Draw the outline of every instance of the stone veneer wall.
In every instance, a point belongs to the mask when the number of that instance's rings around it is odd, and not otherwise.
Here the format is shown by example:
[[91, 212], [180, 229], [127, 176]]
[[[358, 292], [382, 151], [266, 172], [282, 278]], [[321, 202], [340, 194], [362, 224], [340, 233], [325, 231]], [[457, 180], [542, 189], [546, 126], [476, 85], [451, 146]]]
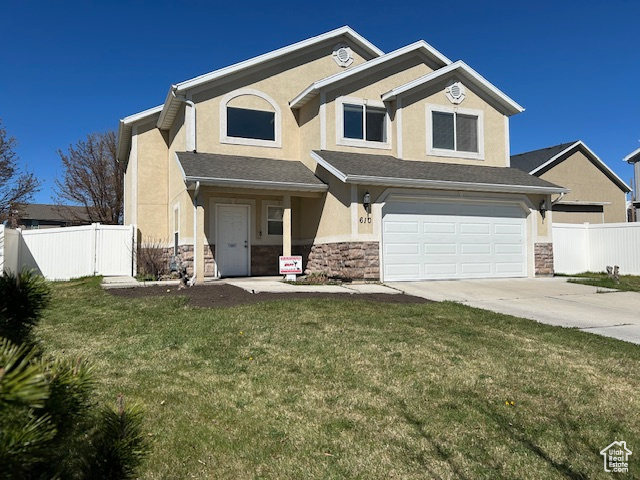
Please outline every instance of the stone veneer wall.
[[309, 254], [305, 273], [324, 273], [333, 278], [368, 280], [380, 280], [379, 242], [342, 242], [338, 243], [317, 244], [312, 246]]
[[534, 252], [535, 262], [535, 276], [553, 276], [554, 272], [553, 243], [536, 243]]

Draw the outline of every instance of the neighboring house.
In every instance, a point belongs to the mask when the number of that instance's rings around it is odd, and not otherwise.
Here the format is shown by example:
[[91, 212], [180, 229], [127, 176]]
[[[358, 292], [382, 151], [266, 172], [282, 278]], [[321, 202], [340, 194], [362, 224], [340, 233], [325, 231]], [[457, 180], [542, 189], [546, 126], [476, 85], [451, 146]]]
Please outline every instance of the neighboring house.
[[522, 170], [540, 178], [569, 189], [569, 193], [554, 198], [552, 208], [553, 222], [562, 223], [604, 223], [627, 222], [626, 194], [631, 191], [630, 187], [613, 172], [596, 154], [581, 141], [575, 141], [511, 156], [511, 166]]
[[180, 254], [197, 277], [278, 274], [278, 255], [302, 254], [307, 272], [324, 272], [331, 276], [384, 281], [490, 277], [522, 277], [553, 273], [551, 225], [537, 210], [566, 189], [509, 166], [509, 117], [524, 109], [462, 61], [453, 62], [422, 40], [386, 54], [350, 28], [344, 27], [171, 86], [164, 104], [120, 120], [117, 158], [125, 164], [125, 224], [137, 224], [140, 242], [153, 238], [166, 239], [169, 253]]
[[640, 197], [638, 194], [638, 185], [640, 185], [640, 148], [638, 148], [622, 159], [632, 165], [633, 165], [634, 173], [633, 186], [634, 188], [631, 200], [630, 211], [630, 221], [640, 221]]
[[42, 204], [26, 204], [19, 208], [17, 214], [15, 214], [13, 222], [18, 228], [29, 229], [36, 229], [62, 227], [80, 225], [87, 225], [92, 223], [87, 214], [85, 207]]

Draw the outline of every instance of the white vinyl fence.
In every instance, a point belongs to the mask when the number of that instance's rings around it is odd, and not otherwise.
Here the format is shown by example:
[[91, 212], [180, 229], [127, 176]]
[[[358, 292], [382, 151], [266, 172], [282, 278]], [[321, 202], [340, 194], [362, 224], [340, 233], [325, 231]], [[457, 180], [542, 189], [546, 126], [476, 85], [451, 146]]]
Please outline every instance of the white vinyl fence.
[[[111, 276], [135, 274], [135, 227], [131, 225], [127, 226], [93, 224], [88, 226], [56, 228], [33, 230], [17, 230], [3, 229], [0, 236], [4, 237], [4, 255], [0, 254], [0, 258], [4, 257], [4, 265], [0, 272], [9, 270], [16, 271], [23, 268], [33, 269], [49, 280], [66, 280], [79, 277], [97, 275]], [[15, 239], [16, 246], [9, 245]]]
[[18, 231], [6, 228], [4, 225], [0, 225], [0, 274], [6, 270], [16, 271], [18, 268], [18, 251], [20, 239], [20, 236]]
[[633, 223], [586, 224], [553, 224], [554, 269], [556, 273], [573, 274], [589, 271], [605, 271], [607, 266], [619, 265], [621, 274], [627, 274], [640, 275], [640, 222]]

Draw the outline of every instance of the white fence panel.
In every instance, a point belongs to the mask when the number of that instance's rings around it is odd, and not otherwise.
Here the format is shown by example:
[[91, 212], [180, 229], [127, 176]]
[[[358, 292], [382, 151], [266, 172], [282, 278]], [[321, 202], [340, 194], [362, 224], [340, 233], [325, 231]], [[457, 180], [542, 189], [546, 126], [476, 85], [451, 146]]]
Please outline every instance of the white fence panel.
[[20, 235], [19, 231], [7, 228], [3, 225], [0, 225], [0, 275], [4, 272], [8, 271], [17, 272], [19, 268], [19, 255]]
[[135, 230], [132, 225], [127, 226], [109, 225], [98, 225], [97, 232], [96, 255], [96, 273], [103, 276], [126, 275], [134, 275], [132, 258], [134, 251], [134, 240]]
[[554, 270], [556, 273], [573, 274], [584, 272], [589, 270], [589, 260], [588, 231], [583, 224], [559, 224], [553, 223], [553, 238]]
[[607, 266], [619, 265], [621, 274], [629, 274], [640, 275], [640, 223], [619, 223], [615, 224], [601, 224], [589, 226], [589, 240], [590, 250], [589, 262], [591, 271], [604, 271]]
[[618, 265], [622, 274], [640, 275], [640, 223], [586, 224], [553, 224], [554, 265], [555, 273], [574, 274], [589, 271], [605, 271], [606, 267]]
[[69, 227], [22, 231], [22, 242], [20, 254], [20, 263], [27, 268], [37, 270], [46, 278], [52, 280], [66, 280], [79, 277], [94, 275], [95, 253], [95, 234], [96, 230], [93, 226]]
[[20, 265], [37, 271], [49, 280], [66, 280], [83, 276], [102, 275], [133, 275], [134, 236], [135, 226], [117, 226], [94, 224], [89, 226], [69, 227], [22, 231], [18, 259]]

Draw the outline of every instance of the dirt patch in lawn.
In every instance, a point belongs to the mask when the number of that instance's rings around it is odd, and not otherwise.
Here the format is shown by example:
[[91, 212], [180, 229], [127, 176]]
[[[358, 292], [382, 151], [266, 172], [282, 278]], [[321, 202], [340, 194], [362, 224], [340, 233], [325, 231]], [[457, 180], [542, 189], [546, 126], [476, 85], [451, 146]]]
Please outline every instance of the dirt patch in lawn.
[[202, 285], [181, 289], [176, 286], [160, 286], [125, 288], [116, 288], [108, 289], [107, 292], [114, 296], [128, 298], [164, 297], [187, 296], [189, 306], [204, 307], [225, 307], [277, 300], [304, 299], [339, 299], [358, 300], [400, 304], [430, 303], [429, 300], [405, 294], [361, 294], [308, 292], [310, 293], [250, 293], [238, 287], [222, 283], [208, 285]]

